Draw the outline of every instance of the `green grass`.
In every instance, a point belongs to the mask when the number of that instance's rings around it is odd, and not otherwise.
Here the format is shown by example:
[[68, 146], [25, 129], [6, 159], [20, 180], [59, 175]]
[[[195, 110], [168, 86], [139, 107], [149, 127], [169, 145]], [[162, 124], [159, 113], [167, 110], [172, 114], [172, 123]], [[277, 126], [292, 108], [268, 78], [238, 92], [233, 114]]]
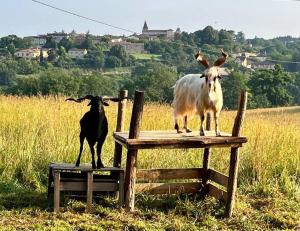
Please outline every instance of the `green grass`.
[[135, 53], [137, 54], [132, 54], [136, 59], [141, 60], [149, 60], [153, 59], [156, 60], [160, 60], [161, 56], [162, 55], [152, 54], [147, 54]]
[[[112, 198], [103, 198], [96, 204], [92, 214], [83, 213], [85, 203], [66, 199], [65, 204], [65, 212], [58, 214], [50, 213], [45, 193], [47, 184], [48, 164], [52, 162], [75, 162], [78, 151], [79, 120], [87, 109], [87, 102], [80, 104], [65, 102], [63, 98], [45, 97], [12, 97], [0, 96], [0, 230], [147, 230], [213, 230], [217, 229], [232, 230], [300, 229], [300, 107], [253, 110], [247, 111], [242, 133], [250, 140], [240, 151], [240, 163], [238, 185], [238, 194], [233, 218], [221, 219], [224, 208], [222, 204], [212, 198], [201, 199], [193, 196], [155, 196], [138, 195], [136, 202], [137, 210], [133, 213], [127, 213], [122, 210], [115, 209], [117, 202]], [[202, 157], [201, 150], [191, 149], [187, 150], [142, 150], [138, 156], [138, 168], [149, 168], [200, 167]], [[172, 109], [169, 105], [147, 104], [144, 108], [142, 130], [159, 130], [172, 129]], [[111, 134], [115, 127], [117, 108], [112, 102], [110, 107], [106, 108], [110, 132], [103, 150], [103, 162], [108, 166], [112, 165], [113, 149], [114, 144]], [[225, 173], [228, 171], [228, 149], [213, 149], [211, 166]], [[222, 131], [230, 131], [234, 120], [235, 112], [225, 111], [221, 113], [220, 124]], [[90, 163], [90, 154], [86, 145], [81, 163]], [[126, 110], [125, 128], [128, 129], [131, 110], [131, 103]], [[192, 119], [190, 125], [193, 130], [198, 129], [199, 123], [198, 119]], [[123, 166], [125, 161], [123, 156]]]

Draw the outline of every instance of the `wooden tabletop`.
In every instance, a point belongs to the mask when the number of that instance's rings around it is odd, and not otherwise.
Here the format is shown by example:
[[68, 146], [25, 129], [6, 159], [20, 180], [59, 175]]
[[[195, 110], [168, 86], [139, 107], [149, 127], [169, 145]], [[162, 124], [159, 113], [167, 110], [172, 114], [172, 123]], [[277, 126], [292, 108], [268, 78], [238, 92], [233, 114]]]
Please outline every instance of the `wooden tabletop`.
[[216, 136], [214, 131], [205, 131], [205, 136], [200, 136], [199, 131], [195, 131], [190, 133], [178, 133], [174, 130], [168, 131], [160, 131], [156, 130], [154, 131], [141, 131], [138, 139], [129, 139], [128, 136], [129, 136], [128, 132], [114, 132], [113, 136], [114, 136], [115, 141], [124, 146], [128, 149], [137, 149], [170, 148], [194, 148], [217, 147], [240, 147], [247, 142], [247, 137], [232, 137], [231, 134], [222, 132], [220, 137], [216, 137]]
[[122, 170], [120, 168], [112, 167], [108, 167], [97, 169], [93, 169], [91, 165], [89, 164], [82, 164], [78, 167], [75, 166], [75, 164], [63, 163], [52, 163], [48, 166], [54, 170], [58, 170], [73, 171], [118, 171]]

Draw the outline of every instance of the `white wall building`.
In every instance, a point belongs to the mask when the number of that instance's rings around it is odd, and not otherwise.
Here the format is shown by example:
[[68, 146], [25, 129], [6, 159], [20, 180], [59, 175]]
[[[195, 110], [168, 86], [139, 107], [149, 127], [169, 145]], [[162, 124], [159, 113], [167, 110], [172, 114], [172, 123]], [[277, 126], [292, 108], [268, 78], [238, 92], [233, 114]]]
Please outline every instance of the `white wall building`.
[[77, 49], [73, 48], [75, 49], [70, 49], [68, 52], [69, 57], [73, 59], [83, 59], [86, 54], [87, 54], [87, 50], [85, 49]]

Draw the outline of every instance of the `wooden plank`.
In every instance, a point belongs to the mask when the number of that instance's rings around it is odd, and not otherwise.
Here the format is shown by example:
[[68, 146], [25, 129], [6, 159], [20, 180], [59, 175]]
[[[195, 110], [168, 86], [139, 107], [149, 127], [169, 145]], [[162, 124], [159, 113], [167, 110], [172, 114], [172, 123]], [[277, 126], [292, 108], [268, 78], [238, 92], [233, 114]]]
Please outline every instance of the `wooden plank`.
[[214, 197], [215, 198], [224, 202], [226, 202], [227, 198], [227, 193], [226, 191], [215, 186], [211, 184], [208, 184], [208, 193], [209, 195]]
[[116, 142], [120, 143], [128, 149], [144, 149], [167, 148], [193, 148], [226, 147], [241, 147], [243, 143], [247, 142], [247, 137], [233, 137], [229, 136], [223, 137], [202, 137], [198, 136], [190, 137], [170, 137], [166, 136], [164, 137], [159, 135], [155, 135], [151, 137], [143, 136], [142, 133], [139, 139], [133, 139], [125, 138], [118, 133], [114, 133], [114, 137]]
[[88, 164], [83, 164], [78, 167], [77, 168], [74, 164], [62, 163], [54, 163], [49, 165], [53, 170], [70, 171], [78, 171], [84, 172], [88, 171], [97, 172], [103, 172], [118, 171], [122, 171], [122, 169], [115, 167], [107, 167], [99, 169], [92, 169], [92, 166]]
[[[118, 112], [117, 119], [116, 132], [122, 132], [124, 129], [125, 112], [126, 108], [126, 102], [127, 100], [125, 99], [128, 95], [128, 91], [127, 90], [123, 90], [119, 92], [119, 99], [123, 99], [123, 100], [118, 103]], [[115, 167], [121, 168], [122, 150], [122, 145], [116, 142], [115, 143], [114, 159], [113, 166]]]
[[54, 177], [54, 212], [59, 212], [60, 200], [60, 173], [57, 171], [53, 171]]
[[[235, 201], [235, 197], [237, 185], [238, 166], [239, 160], [239, 155], [238, 148], [231, 148], [230, 161], [229, 176], [228, 181], [228, 185], [227, 192], [228, 190], [227, 202], [225, 208], [225, 216], [227, 217], [231, 217], [232, 215], [234, 205]], [[247, 92], [243, 91], [240, 96], [240, 100], [237, 114], [233, 128], [232, 132], [232, 136], [235, 137], [240, 135], [240, 132], [245, 115], [247, 102]]]
[[92, 210], [92, 205], [93, 189], [93, 176], [92, 172], [88, 172], [87, 175], [87, 201], [86, 212], [91, 212]]
[[[202, 163], [203, 169], [202, 180], [203, 188], [204, 186], [203, 193], [204, 195], [208, 194], [208, 182], [209, 174], [208, 172], [210, 159], [211, 149], [209, 148], [205, 148], [203, 154], [203, 159]], [[211, 130], [211, 115], [208, 111], [206, 121], [206, 130]]]
[[122, 207], [123, 207], [124, 203], [124, 172], [120, 172], [119, 177], [119, 206]]
[[199, 179], [201, 176], [202, 172], [202, 168], [188, 168], [184, 169], [180, 168], [182, 169], [138, 169], [137, 172], [137, 180], [145, 182], [153, 182], [159, 180], [181, 179]]
[[171, 194], [190, 193], [196, 193], [200, 191], [201, 187], [202, 187], [200, 182], [195, 182], [191, 183], [137, 183], [136, 186], [136, 191], [139, 192], [147, 193], [152, 194]]
[[208, 170], [209, 180], [213, 180], [212, 181], [221, 185], [226, 188], [227, 188], [228, 184], [228, 176], [225, 175], [215, 170], [211, 169]]
[[[87, 189], [87, 182], [85, 181], [81, 181], [83, 182], [61, 182], [60, 185], [60, 190], [63, 191], [86, 191]], [[94, 182], [93, 185], [93, 191], [96, 192], [102, 192], [106, 191], [109, 192], [113, 192], [118, 190], [118, 183], [99, 182]]]
[[[125, 209], [128, 211], [133, 211], [134, 209], [135, 192], [136, 170], [137, 149], [130, 149], [127, 153], [126, 171], [124, 188], [125, 194]], [[142, 117], [144, 101], [144, 92], [140, 91], [135, 91], [134, 102], [132, 110], [130, 126], [129, 134], [129, 138], [131, 139], [135, 139], [139, 138], [140, 128], [141, 121]]]

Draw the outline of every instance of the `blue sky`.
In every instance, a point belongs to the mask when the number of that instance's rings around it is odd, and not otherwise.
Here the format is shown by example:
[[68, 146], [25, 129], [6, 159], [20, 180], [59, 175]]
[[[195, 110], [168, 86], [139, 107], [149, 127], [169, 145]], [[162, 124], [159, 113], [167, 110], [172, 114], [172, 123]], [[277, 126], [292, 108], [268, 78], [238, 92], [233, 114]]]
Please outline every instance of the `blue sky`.
[[[291, 35], [296, 37], [300, 37], [300, 1], [286, 0], [213, 0], [206, 1], [199, 0], [117, 0], [39, 0], [41, 1], [62, 8], [102, 21], [121, 27], [127, 28], [140, 33], [145, 19], [150, 29], [175, 29], [179, 26], [183, 31], [192, 32], [210, 25], [218, 29], [231, 29], [237, 31], [243, 31], [247, 38], [259, 37], [270, 38], [278, 36]], [[0, 36], [4, 36], [10, 34], [15, 34], [19, 36], [24, 36], [64, 30], [69, 33], [73, 28], [77, 32], [84, 33], [88, 31], [93, 34], [109, 34], [120, 35], [129, 33], [81, 19], [40, 5], [30, 0], [0, 0], [0, 19], [1, 23], [0, 32]]]

